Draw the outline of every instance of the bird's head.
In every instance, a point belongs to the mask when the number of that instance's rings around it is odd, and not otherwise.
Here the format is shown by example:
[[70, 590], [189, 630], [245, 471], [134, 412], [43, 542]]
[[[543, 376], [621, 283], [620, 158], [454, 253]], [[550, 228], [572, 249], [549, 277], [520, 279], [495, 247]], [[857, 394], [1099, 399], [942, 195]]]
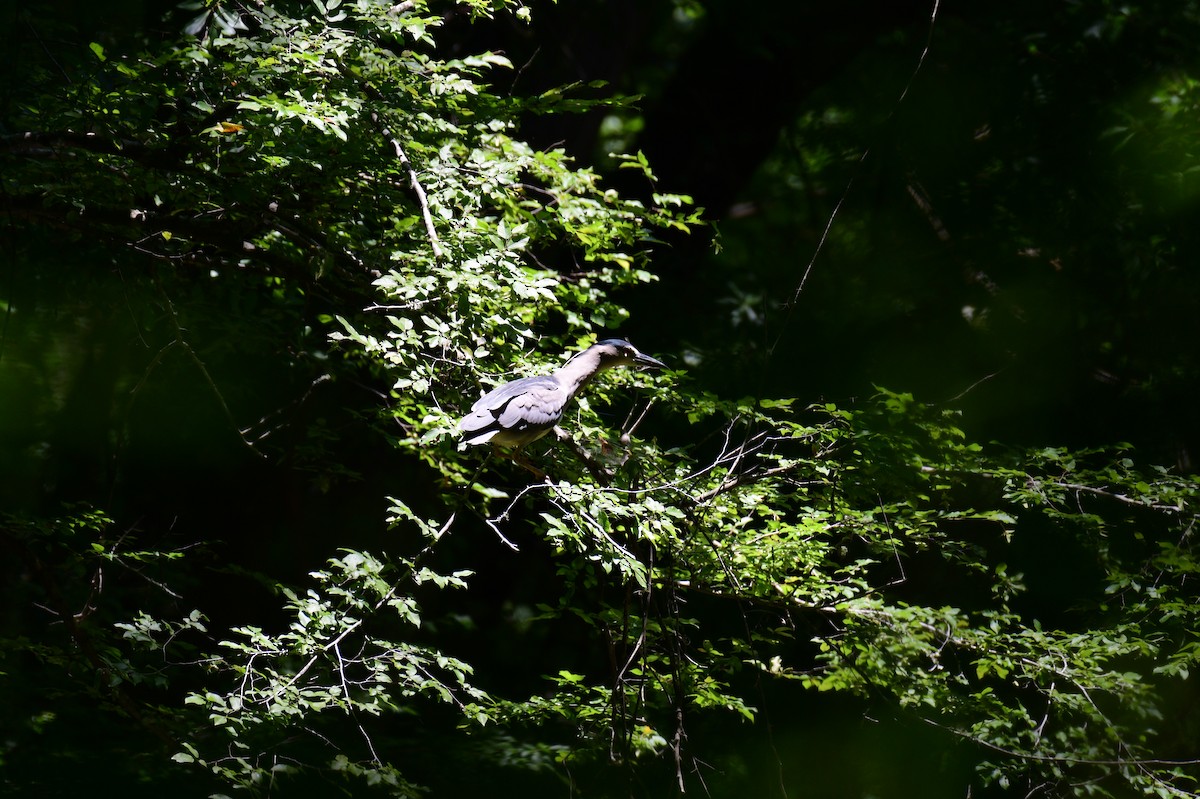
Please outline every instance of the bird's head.
[[593, 351], [600, 358], [600, 368], [608, 368], [618, 366], [632, 366], [665, 369], [666, 364], [637, 350], [633, 345], [623, 339], [606, 339], [593, 344], [588, 351]]

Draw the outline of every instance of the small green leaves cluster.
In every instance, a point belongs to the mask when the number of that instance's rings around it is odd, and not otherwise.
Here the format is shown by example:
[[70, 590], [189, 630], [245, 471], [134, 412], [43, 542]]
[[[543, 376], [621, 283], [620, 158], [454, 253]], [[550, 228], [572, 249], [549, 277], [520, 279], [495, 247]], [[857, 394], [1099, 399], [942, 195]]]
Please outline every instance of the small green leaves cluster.
[[[394, 796], [415, 796], [416, 790], [379, 751], [380, 718], [410, 711], [423, 703], [448, 704], [476, 723], [485, 723], [486, 694], [471, 684], [471, 665], [410, 640], [423, 623], [415, 594], [427, 585], [443, 588], [464, 588], [466, 573], [440, 574], [419, 562], [427, 548], [415, 557], [385, 560], [363, 552], [346, 552], [310, 575], [314, 585], [302, 593], [281, 586], [288, 623], [280, 633], [255, 626], [235, 627], [225, 640], [214, 641], [199, 610], [180, 622], [163, 622], [144, 614], [117, 627], [135, 648], [177, 655], [183, 637], [212, 653], [192, 663], [174, 662], [172, 668], [198, 665], [220, 678], [209, 688], [191, 692], [183, 702], [202, 712], [206, 722], [182, 735], [174, 761], [204, 767], [226, 783], [248, 789], [263, 789], [289, 774], [318, 774], [335, 783], [347, 779], [381, 787]], [[332, 752], [326, 748], [330, 740], [337, 742]]]

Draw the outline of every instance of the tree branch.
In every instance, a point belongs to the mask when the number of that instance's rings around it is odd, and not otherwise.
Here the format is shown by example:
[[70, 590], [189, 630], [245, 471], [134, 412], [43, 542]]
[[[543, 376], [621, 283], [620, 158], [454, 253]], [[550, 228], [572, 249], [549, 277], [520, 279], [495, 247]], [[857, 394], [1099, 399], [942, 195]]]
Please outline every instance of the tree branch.
[[[379, 129], [382, 135], [390, 142], [401, 165], [408, 174], [411, 188], [417, 198], [425, 228], [430, 241], [435, 259], [440, 260], [444, 257], [439, 238], [435, 228], [429, 208], [428, 199], [415, 168], [409, 160], [400, 142], [375, 111], [370, 114], [372, 120]], [[378, 97], [378, 93], [368, 86], [368, 93]]]
[[178, 749], [178, 743], [173, 734], [156, 718], [149, 713], [154, 708], [135, 700], [126, 687], [126, 681], [118, 677], [106, 660], [88, 628], [86, 617], [92, 612], [87, 606], [78, 613], [72, 612], [56, 579], [57, 570], [48, 567], [28, 545], [22, 532], [5, 526], [0, 528], [0, 537], [11, 544], [45, 592], [51, 604], [47, 609], [63, 624], [79, 653], [100, 678], [118, 707], [131, 719], [159, 739], [170, 749]]

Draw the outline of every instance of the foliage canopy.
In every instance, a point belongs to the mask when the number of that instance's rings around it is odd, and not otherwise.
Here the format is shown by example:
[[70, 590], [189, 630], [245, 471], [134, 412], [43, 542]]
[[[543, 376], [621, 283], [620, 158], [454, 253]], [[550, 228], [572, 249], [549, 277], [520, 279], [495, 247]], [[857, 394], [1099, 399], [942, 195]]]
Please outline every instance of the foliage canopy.
[[[73, 417], [83, 392], [106, 418], [107, 452], [126, 469], [104, 479], [62, 477], [42, 498], [9, 489], [2, 530], [9, 611], [3, 701], [26, 720], [4, 755], [8, 787], [43, 786], [46, 764], [73, 747], [63, 704], [104, 709], [137, 778], [154, 785], [205, 773], [216, 791], [315, 793], [308, 778], [409, 797], [469, 758], [491, 774], [552, 774], [599, 795], [699, 789], [735, 768], [721, 757], [720, 735], [772, 721], [814, 693], [846, 694], [860, 708], [958, 740], [980, 783], [1029, 793], [1193, 796], [1197, 764], [1170, 697], [1181, 694], [1200, 656], [1194, 529], [1199, 488], [1195, 478], [1135, 464], [1126, 448], [1018, 450], [968, 441], [956, 413], [880, 387], [872, 400], [844, 405], [789, 398], [715, 396], [679, 370], [660, 375], [608, 374], [576, 403], [569, 442], [534, 447], [547, 481], [527, 483], [510, 462], [459, 447], [453, 425], [482, 388], [548, 368], [547, 354], [583, 347], [628, 317], [621, 296], [655, 279], [650, 256], [666, 233], [689, 233], [701, 220], [687, 196], [662, 192], [644, 154], [616, 156], [643, 187], [621, 193], [561, 149], [533, 146], [518, 135], [522, 120], [624, 103], [595, 97], [603, 87], [574, 85], [524, 98], [511, 92], [513, 64], [495, 51], [466, 55], [442, 36], [464, 22], [504, 15], [526, 25], [530, 9], [508, 0], [472, 0], [450, 9], [409, 2], [321, 0], [263, 5], [196, 3], [181, 35], [133, 49], [97, 41], [58, 71], [42, 70], [7, 103], [2, 161], [5, 238], [42, 281], [62, 281], [66, 253], [115, 278], [80, 276], [95, 296], [67, 290], [59, 307], [81, 319], [81, 337], [130, 325], [80, 356], [45, 331], [58, 322], [26, 282], [6, 305], [23, 326], [24, 349], [5, 355], [6, 381], [30, 380], [62, 419]], [[386, 476], [388, 534], [373, 547], [345, 546], [334, 529], [299, 576], [283, 580], [263, 557], [219, 566], [167, 524], [139, 522], [136, 501], [120, 500], [149, 444], [143, 414], [175, 397], [159, 385], [167, 369], [191, 375], [181, 426], [201, 403], [246, 457], [307, 472], [318, 490], [333, 493], [362, 474], [327, 457], [338, 434], [299, 411], [323, 383], [364, 384], [352, 422], [386, 440], [399, 465]], [[111, 356], [122, 363], [103, 393], [60, 384], [84, 360]], [[233, 374], [259, 365], [282, 377], [265, 398], [228, 391]], [[39, 475], [64, 456], [60, 442], [23, 448], [21, 464]], [[272, 599], [258, 608], [204, 588], [218, 573], [227, 591], [265, 584]], [[517, 571], [504, 613], [480, 608], [503, 593], [506, 569]], [[1075, 563], [1072, 586], [1057, 586], [1054, 559]], [[421, 736], [470, 755], [429, 754]], [[139, 340], [137, 354], [113, 355], [118, 337]], [[107, 300], [128, 308], [131, 321], [113, 323]]]

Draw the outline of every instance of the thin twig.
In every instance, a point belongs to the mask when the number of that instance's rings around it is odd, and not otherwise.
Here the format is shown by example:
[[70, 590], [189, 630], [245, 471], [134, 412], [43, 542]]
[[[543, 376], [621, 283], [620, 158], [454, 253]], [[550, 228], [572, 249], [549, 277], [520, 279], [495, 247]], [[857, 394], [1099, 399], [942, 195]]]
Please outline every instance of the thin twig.
[[944, 730], [988, 749], [1019, 759], [1041, 762], [1084, 765], [1149, 766], [1183, 766], [1200, 764], [1200, 759], [1183, 759], [1179, 760], [1148, 758], [1095, 759], [1074, 757], [1063, 755], [1040, 755], [1030, 752], [1021, 752], [1003, 747], [959, 729], [941, 723], [933, 719], [922, 717], [922, 721], [939, 729]]
[[213, 393], [226, 418], [237, 433], [239, 438], [248, 449], [260, 458], [266, 460], [267, 456], [258, 450], [252, 441], [247, 438], [238, 425], [220, 390], [208, 371], [205, 365], [184, 337], [184, 332], [172, 303], [170, 299], [164, 295], [164, 301], [170, 318], [176, 334], [176, 338], [172, 345], [181, 347], [196, 367]]
[[[848, 196], [861, 169], [872, 150], [868, 147], [863, 150], [843, 191], [828, 219], [811, 258], [794, 292], [789, 305], [793, 307], [798, 301], [818, 257], [822, 251], [841, 208]], [[933, 0], [925, 44], [914, 68], [897, 100], [888, 116], [889, 121], [904, 101], [917, 76], [921, 70], [930, 51], [936, 22], [940, 6], [940, 0]]]
[[1003, 372], [1004, 367], [977, 380], [968, 386], [962, 391], [945, 401], [947, 403], [957, 401], [965, 396], [974, 389], [985, 382], [997, 376]]
[[[430, 241], [435, 259], [441, 260], [443, 256], [439, 238], [433, 222], [426, 193], [412, 164], [409, 160], [400, 142], [376, 112], [372, 110], [371, 118], [380, 130], [381, 134], [390, 142], [401, 165], [408, 173], [410, 186], [417, 198], [425, 228]], [[369, 90], [368, 93], [378, 94]]]

